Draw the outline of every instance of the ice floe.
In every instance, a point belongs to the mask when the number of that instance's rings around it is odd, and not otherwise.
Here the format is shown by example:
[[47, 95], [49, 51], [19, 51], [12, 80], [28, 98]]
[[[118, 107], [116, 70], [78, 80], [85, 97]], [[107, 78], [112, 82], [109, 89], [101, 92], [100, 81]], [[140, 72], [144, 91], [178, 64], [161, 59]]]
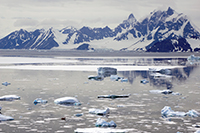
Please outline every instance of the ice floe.
[[55, 100], [54, 101], [55, 104], [62, 105], [70, 106], [75, 105], [81, 105], [81, 103], [74, 97], [61, 97], [63, 98], [59, 98]]
[[99, 109], [91, 108], [93, 109], [89, 109], [89, 113], [99, 115], [108, 115], [110, 112], [109, 108], [103, 110]]
[[0, 97], [0, 101], [8, 101], [19, 100], [20, 98], [20, 96], [14, 95], [5, 95]]
[[166, 118], [171, 117], [183, 117], [187, 116], [194, 117], [199, 117], [200, 113], [194, 110], [189, 110], [188, 112], [184, 112], [174, 111], [170, 108], [172, 107], [166, 106], [161, 110], [161, 113], [162, 117]]
[[44, 100], [40, 98], [37, 98], [32, 102], [36, 105], [39, 103], [45, 104], [49, 101], [45, 100]]
[[99, 95], [98, 98], [108, 98], [112, 99], [121, 98], [127, 98], [131, 95], [129, 94], [125, 94], [127, 95]]
[[114, 127], [115, 128], [117, 126], [115, 122], [113, 121], [107, 122], [104, 120], [100, 118], [98, 118], [95, 124], [96, 127]]
[[5, 121], [14, 120], [14, 118], [9, 116], [7, 116], [0, 114], [0, 121]]
[[11, 84], [12, 83], [7, 82], [3, 82], [2, 85], [7, 86]]
[[151, 90], [148, 92], [155, 94], [163, 94], [168, 95], [166, 94], [178, 95], [182, 95], [180, 93], [171, 91], [172, 90]]

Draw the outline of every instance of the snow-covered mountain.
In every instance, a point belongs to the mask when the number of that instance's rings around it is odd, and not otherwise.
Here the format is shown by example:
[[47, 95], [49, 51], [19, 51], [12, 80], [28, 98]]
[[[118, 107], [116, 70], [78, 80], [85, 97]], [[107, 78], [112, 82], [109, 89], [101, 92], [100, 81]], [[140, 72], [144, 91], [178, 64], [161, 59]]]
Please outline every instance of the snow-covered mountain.
[[154, 52], [181, 52], [196, 51], [200, 50], [200, 33], [191, 22], [186, 15], [178, 13], [169, 7], [166, 11], [156, 10], [152, 12], [147, 16], [139, 21], [135, 18], [133, 14], [129, 15], [128, 19], [119, 24], [116, 28], [112, 29], [107, 26], [100, 28], [92, 28], [84, 26], [80, 29], [69, 26], [60, 30], [56, 30], [52, 28], [46, 31], [38, 29], [32, 32], [27, 31], [22, 29], [18, 31], [13, 32], [0, 40], [0, 49], [65, 49], [76, 49], [80, 50], [82, 48], [85, 50], [91, 49], [95, 50], [100, 49], [125, 50], [141, 51]]
[[55, 38], [51, 28], [47, 31], [41, 30], [38, 29], [32, 32], [29, 32], [25, 30], [21, 29], [21, 30], [13, 32], [7, 36], [0, 40], [0, 49], [50, 49], [54, 47], [58, 47], [59, 46], [57, 42], [53, 39]]

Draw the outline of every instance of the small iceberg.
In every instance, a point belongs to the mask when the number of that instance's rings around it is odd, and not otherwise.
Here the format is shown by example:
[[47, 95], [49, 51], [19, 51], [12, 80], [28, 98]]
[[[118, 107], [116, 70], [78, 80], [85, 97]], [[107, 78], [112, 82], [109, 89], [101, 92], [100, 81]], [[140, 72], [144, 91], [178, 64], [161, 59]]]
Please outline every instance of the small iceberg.
[[182, 95], [180, 93], [171, 91], [172, 90], [151, 90], [148, 92], [155, 94], [163, 94], [168, 95], [166, 94], [178, 95]]
[[172, 107], [166, 106], [161, 110], [162, 117], [166, 118], [171, 117], [183, 117], [187, 115], [185, 112], [182, 112], [174, 111], [170, 108]]
[[101, 81], [105, 78], [104, 77], [99, 75], [95, 76], [91, 75], [87, 77], [89, 78], [87, 79], [92, 80]]
[[7, 116], [0, 114], [0, 121], [7, 121], [14, 120], [14, 118], [9, 116]]
[[121, 98], [127, 98], [131, 95], [129, 94], [127, 95], [99, 95], [98, 98], [108, 98], [112, 99]]
[[49, 101], [45, 100], [40, 99], [42, 98], [38, 98], [36, 99], [32, 102], [36, 105], [39, 103], [45, 104]]
[[110, 111], [109, 108], [108, 108], [104, 110], [92, 108], [93, 109], [89, 109], [89, 113], [99, 115], [104, 115], [102, 116], [107, 115], [111, 112]]
[[55, 100], [54, 101], [55, 104], [69, 106], [74, 106], [74, 105], [76, 106], [80, 106], [82, 104], [74, 97], [61, 97], [63, 98], [59, 98]]
[[187, 113], [188, 116], [193, 117], [199, 117], [200, 115], [200, 113], [194, 110], [189, 110]]
[[115, 81], [117, 81], [122, 78], [117, 75], [110, 75], [110, 80]]
[[79, 114], [76, 114], [73, 116], [80, 117], [84, 114], [80, 113], [77, 113]]
[[0, 97], [0, 101], [7, 101], [20, 100], [20, 97], [15, 95], [5, 95]]
[[2, 85], [7, 86], [11, 84], [12, 83], [4, 82], [3, 81]]
[[192, 55], [188, 57], [187, 60], [190, 64], [192, 64], [196, 63], [200, 61], [200, 57], [193, 55]]
[[121, 80], [121, 82], [128, 82], [128, 79], [123, 77], [119, 77], [118, 75], [110, 75], [110, 80], [114, 81], [118, 81]]
[[166, 118], [171, 117], [183, 117], [187, 116], [194, 117], [199, 117], [200, 115], [200, 113], [194, 110], [190, 110], [186, 113], [184, 112], [174, 111], [170, 108], [172, 107], [166, 106], [161, 110], [161, 113], [162, 117]]
[[149, 81], [145, 79], [144, 79], [139, 82], [145, 84], [149, 83]]
[[95, 124], [96, 127], [114, 127], [115, 128], [117, 126], [114, 121], [107, 122], [104, 120], [100, 118], [98, 118]]
[[121, 78], [121, 82], [128, 82], [128, 79], [126, 78]]

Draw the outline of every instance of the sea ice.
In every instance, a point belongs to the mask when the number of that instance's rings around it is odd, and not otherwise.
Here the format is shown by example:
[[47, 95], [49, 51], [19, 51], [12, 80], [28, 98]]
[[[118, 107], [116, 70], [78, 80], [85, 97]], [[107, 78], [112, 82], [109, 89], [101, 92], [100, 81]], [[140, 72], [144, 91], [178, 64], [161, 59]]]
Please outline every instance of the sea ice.
[[189, 110], [187, 113], [188, 116], [193, 117], [199, 117], [200, 115], [200, 113], [194, 110]]
[[115, 128], [117, 126], [114, 121], [107, 122], [104, 120], [100, 118], [98, 118], [95, 124], [96, 127], [114, 127]]
[[110, 79], [113, 81], [117, 81], [122, 78], [117, 75], [110, 75]]
[[163, 94], [168, 95], [166, 94], [178, 95], [182, 95], [180, 93], [171, 91], [172, 90], [151, 90], [148, 92], [155, 94]]
[[185, 113], [185, 112], [174, 111], [170, 108], [172, 107], [166, 106], [161, 110], [161, 112], [162, 116], [166, 118], [169, 117], [184, 117], [188, 115], [188, 116], [193, 117], [199, 117], [200, 113], [194, 110], [189, 110], [189, 111]]
[[0, 101], [8, 101], [19, 100], [21, 98], [19, 96], [13, 95], [5, 95], [0, 97]]
[[129, 94], [127, 95], [101, 95], [97, 97], [100, 98], [109, 98], [113, 99], [120, 98], [127, 98], [131, 95]]
[[172, 107], [166, 106], [161, 110], [161, 112], [162, 116], [166, 118], [169, 117], [183, 117], [187, 115], [185, 112], [182, 112], [174, 111], [170, 108]]
[[12, 83], [4, 82], [3, 81], [2, 85], [7, 86], [11, 84]]
[[75, 105], [81, 105], [79, 101], [74, 97], [61, 97], [63, 98], [59, 98], [55, 100], [54, 101], [55, 104], [64, 105], [68, 106]]
[[40, 98], [38, 98], [33, 101], [33, 102], [35, 105], [39, 103], [43, 103], [44, 104], [48, 102], [47, 100], [43, 100]]
[[149, 83], [149, 81], [145, 79], [141, 80], [140, 82], [144, 84]]
[[126, 78], [121, 78], [121, 82], [128, 82], [128, 79]]
[[110, 112], [109, 108], [108, 108], [104, 110], [92, 108], [93, 109], [89, 109], [89, 113], [99, 115], [106, 115], [110, 113]]
[[9, 116], [7, 116], [0, 114], [0, 121], [6, 121], [13, 120], [15, 119]]
[[105, 78], [103, 76], [99, 75], [95, 76], [91, 75], [87, 77], [89, 78], [87, 79], [92, 80], [101, 81]]
[[196, 63], [196, 62], [200, 61], [200, 57], [192, 55], [187, 58], [187, 59], [190, 64]]

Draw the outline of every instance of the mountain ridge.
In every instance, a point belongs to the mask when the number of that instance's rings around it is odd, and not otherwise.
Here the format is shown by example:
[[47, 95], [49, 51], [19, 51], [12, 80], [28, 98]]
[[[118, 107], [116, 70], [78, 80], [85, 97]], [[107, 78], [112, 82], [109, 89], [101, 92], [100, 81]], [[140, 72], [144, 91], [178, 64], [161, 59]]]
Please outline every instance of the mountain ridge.
[[[200, 32], [196, 29], [194, 27], [187, 16], [181, 13], [178, 13], [170, 7], [166, 10], [155, 10], [148, 15], [142, 19], [138, 21], [131, 12], [128, 18], [118, 25], [113, 29], [109, 28], [108, 26], [96, 28], [93, 28], [85, 26], [79, 29], [71, 26], [68, 26], [60, 30], [55, 31], [55, 29], [51, 28], [46, 31], [42, 29], [37, 29], [34, 31], [29, 32], [25, 30], [21, 29], [19, 31], [15, 31], [0, 40], [0, 49], [63, 49], [61, 48], [70, 49], [77, 49], [85, 48], [82, 50], [88, 50], [88, 48], [93, 50], [102, 49], [107, 49], [123, 51], [135, 51], [158, 52], [190, 52], [196, 50], [196, 51], [200, 50]], [[85, 45], [86, 42], [89, 45]], [[84, 47], [87, 46], [87, 48]]]

